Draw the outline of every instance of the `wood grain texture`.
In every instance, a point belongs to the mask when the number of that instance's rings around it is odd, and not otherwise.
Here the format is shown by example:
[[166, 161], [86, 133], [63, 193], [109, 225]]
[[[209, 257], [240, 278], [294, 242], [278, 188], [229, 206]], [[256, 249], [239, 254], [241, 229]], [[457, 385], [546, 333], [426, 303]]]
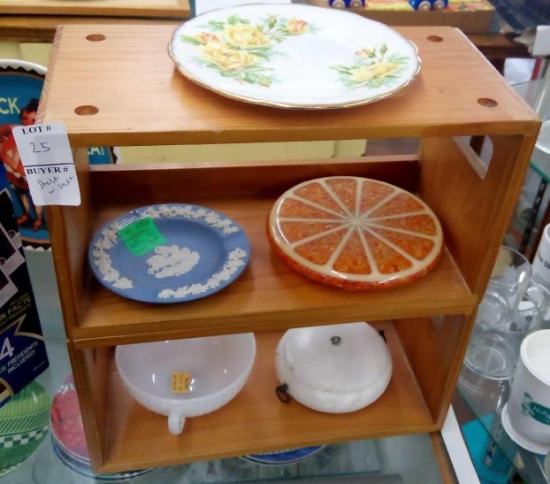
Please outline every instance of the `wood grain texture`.
[[402, 319], [395, 321], [395, 327], [409, 360], [417, 381], [423, 393], [426, 404], [439, 428], [443, 425], [455, 388], [469, 336], [469, 329], [473, 323], [474, 316], [451, 315], [430, 318]]
[[530, 156], [536, 140], [536, 136], [491, 136], [493, 150], [485, 177], [481, 178], [467, 161], [464, 153], [454, 140], [447, 138], [431, 138], [423, 140], [421, 151], [422, 166], [419, 191], [425, 202], [435, 210], [436, 215], [445, 221], [445, 237], [450, 251], [459, 266], [471, 290], [482, 298], [500, 247], [522, 187]]
[[[164, 24], [175, 28], [181, 23], [170, 17], [161, 18], [104, 16], [100, 17], [71, 15], [34, 15], [30, 14], [10, 15], [4, 15], [0, 13], [0, 40], [22, 42], [49, 42], [53, 41], [56, 29], [61, 25], [112, 24], [128, 24], [141, 25]], [[497, 33], [469, 33], [470, 30], [478, 31], [478, 12], [460, 12], [466, 17], [460, 19], [460, 24], [465, 23], [469, 26], [474, 26], [473, 30], [460, 25], [453, 25], [447, 21], [439, 22], [447, 26], [457, 27], [467, 34], [468, 38], [483, 55], [503, 74], [505, 58], [531, 58], [530, 54], [526, 46], [515, 41], [508, 35]], [[395, 19], [391, 16], [391, 12], [384, 12], [385, 16], [390, 15], [389, 19], [372, 18], [391, 26], [404, 25], [414, 25], [410, 21], [399, 17]], [[426, 25], [433, 24], [432, 19], [437, 12], [426, 12]], [[415, 16], [422, 12], [409, 12]], [[473, 16], [475, 22], [470, 21]]]
[[78, 352], [70, 340], [67, 345], [71, 363], [73, 377], [79, 403], [80, 413], [90, 459], [94, 466], [98, 467], [102, 465], [106, 450], [106, 441], [107, 395], [109, 388], [109, 372], [106, 364], [111, 363], [105, 358], [111, 356], [113, 352], [103, 348], [85, 352]]
[[[169, 26], [66, 25], [58, 30], [40, 105], [39, 120], [65, 122], [72, 146], [79, 148], [76, 163], [84, 203], [79, 207], [51, 207], [47, 213], [65, 322], [89, 446], [96, 471], [107, 472], [361, 438], [434, 431], [441, 427], [450, 402], [475, 315], [522, 182], [540, 125], [538, 117], [458, 30], [444, 27], [398, 29], [418, 45], [423, 70], [413, 84], [396, 96], [363, 107], [315, 112], [266, 108], [229, 100], [191, 83], [176, 71], [165, 51], [173, 29]], [[276, 198], [285, 190], [306, 179], [337, 174], [364, 176], [390, 181], [420, 195], [434, 211], [443, 225], [446, 248], [436, 270], [408, 286], [389, 291], [352, 293], [315, 283], [293, 272], [272, 254], [265, 235], [266, 217]], [[128, 300], [104, 288], [93, 278], [87, 262], [88, 245], [93, 233], [109, 220], [135, 207], [164, 202], [194, 203], [222, 211], [242, 225], [252, 244], [251, 263], [239, 279], [214, 297], [176, 305], [151, 305]], [[165, 418], [144, 410], [125, 394], [112, 367], [112, 350], [116, 344], [250, 331], [257, 333], [260, 355], [250, 381], [232, 403], [210, 415], [191, 420], [180, 438], [168, 435]], [[371, 407], [350, 415], [324, 415], [294, 403], [284, 407], [274, 396], [273, 350], [283, 330], [292, 327], [366, 320], [383, 320], [396, 370], [387, 392]], [[422, 137], [419, 157], [406, 159], [314, 160], [245, 164], [217, 162], [195, 165], [191, 159], [169, 166], [110, 166], [90, 169], [83, 153], [88, 146], [106, 146], [378, 138]], [[488, 169], [481, 176], [472, 165], [478, 163], [455, 138], [490, 136], [494, 150]], [[96, 115], [78, 115], [80, 105], [100, 108]], [[103, 41], [86, 40], [92, 34], [106, 35]]]
[[441, 433], [435, 432], [429, 434], [438, 468], [442, 478], [442, 481], [446, 483], [456, 483], [458, 482], [455, 469], [449, 455], [445, 442], [442, 437]]
[[[393, 364], [392, 378], [388, 387], [379, 399], [362, 410], [345, 414], [330, 414], [314, 411], [293, 400], [288, 404], [281, 403], [275, 395], [275, 388], [279, 384], [274, 367], [275, 350], [282, 333], [257, 334], [257, 357], [251, 376], [243, 389], [230, 403], [218, 410], [204, 416], [187, 419], [183, 433], [178, 436], [169, 435], [166, 417], [154, 413], [137, 404], [125, 390], [112, 361], [109, 376], [109, 403], [107, 409], [106, 438], [106, 453], [104, 463], [96, 469], [101, 472], [111, 472], [200, 460], [205, 460], [305, 446], [401, 434], [434, 431], [436, 427], [427, 408], [397, 335], [390, 322], [372, 324], [378, 329], [383, 329], [387, 338]], [[83, 350], [77, 358], [82, 359], [93, 350]]]
[[147, 17], [158, 17], [187, 18], [191, 14], [189, 0], [87, 0], [83, 1], [75, 0], [0, 0], [0, 10], [6, 14], [57, 15], [92, 16], [110, 16]]
[[[477, 298], [468, 288], [458, 267], [446, 251], [434, 271], [411, 284], [394, 290], [368, 291], [346, 291], [314, 282], [294, 272], [273, 254], [266, 236], [267, 216], [277, 197], [289, 188], [304, 180], [337, 174], [349, 174], [393, 181], [412, 190], [418, 177], [416, 162], [375, 162], [365, 158], [348, 164], [343, 161], [291, 162], [274, 166], [244, 166], [197, 168], [184, 164], [160, 168], [154, 165], [132, 169], [122, 166], [98, 167], [89, 172], [90, 181], [82, 186], [83, 194], [91, 192], [89, 204], [81, 207], [54, 207], [52, 240], [54, 257], [60, 270], [58, 276], [69, 284], [61, 284], [62, 299], [71, 301], [65, 319], [67, 333], [78, 347], [118, 344], [124, 342], [205, 335], [252, 330], [262, 332], [302, 325], [325, 324], [366, 319], [388, 319], [443, 314], [472, 314]], [[223, 212], [242, 226], [252, 245], [250, 264], [238, 280], [213, 297], [177, 304], [155, 305], [129, 300], [105, 288], [93, 277], [87, 261], [88, 244], [92, 235], [113, 218], [137, 207], [155, 203], [193, 203]]]
[[174, 29], [182, 22], [170, 17], [163, 18], [139, 17], [94, 16], [68, 15], [38, 15], [28, 14], [6, 15], [2, 12], [0, 15], [0, 40], [4, 41], [27, 42], [51, 42], [54, 40], [56, 31], [62, 25], [94, 25], [100, 23], [104, 25], [118, 25], [122, 24], [145, 25], [155, 25], [159, 24], [169, 25]]
[[86, 290], [86, 274], [88, 270], [84, 249], [88, 243], [89, 236], [86, 229], [90, 226], [92, 217], [91, 212], [89, 184], [88, 158], [86, 149], [80, 149], [75, 152], [75, 163], [81, 198], [81, 206], [69, 206], [51, 205], [46, 207], [49, 234], [52, 245], [52, 252], [61, 305], [66, 329], [76, 324], [82, 317], [82, 304], [87, 300], [83, 296]]
[[[375, 5], [365, 2], [365, 8], [350, 8], [349, 10], [361, 16], [393, 26], [444, 26], [460, 28], [464, 32], [468, 34], [472, 33], [481, 34], [489, 31], [495, 11], [491, 4], [487, 3], [484, 5], [485, 9], [468, 9], [458, 10], [454, 9], [434, 10], [415, 10], [411, 7], [408, 9], [393, 9], [389, 8], [383, 9], [380, 4]], [[328, 7], [328, 0], [309, 0], [310, 4], [324, 7]]]
[[[58, 46], [59, 59], [48, 74], [52, 79], [52, 88], [42, 101], [48, 108], [40, 116], [41, 121], [64, 121], [73, 146], [105, 146], [220, 143], [338, 139], [499, 134], [536, 134], [535, 115], [522, 99], [509, 88], [505, 81], [459, 30], [446, 27], [401, 27], [396, 29], [417, 45], [423, 68], [416, 80], [399, 94], [378, 102], [353, 108], [315, 111], [293, 110], [264, 107], [228, 99], [194, 84], [177, 71], [166, 50], [174, 29], [169, 26], [96, 25], [92, 26], [66, 25]], [[74, 110], [80, 106], [95, 106], [100, 112], [91, 116], [77, 115]], [[478, 103], [479, 98], [493, 98], [498, 104], [491, 109]], [[85, 38], [93, 33], [106, 36], [105, 41], [93, 42]]]

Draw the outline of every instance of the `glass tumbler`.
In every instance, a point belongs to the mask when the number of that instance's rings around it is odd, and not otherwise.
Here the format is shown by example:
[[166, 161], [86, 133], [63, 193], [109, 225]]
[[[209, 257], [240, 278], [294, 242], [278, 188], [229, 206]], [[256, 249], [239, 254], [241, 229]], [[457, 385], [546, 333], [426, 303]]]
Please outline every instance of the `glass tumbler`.
[[510, 311], [513, 312], [518, 306], [531, 282], [532, 269], [529, 260], [521, 253], [507, 246], [501, 246], [487, 288], [486, 295], [491, 294], [495, 297], [501, 298], [507, 302]]
[[469, 368], [485, 378], [494, 379], [508, 379], [513, 376], [519, 357], [520, 346], [523, 340], [527, 335], [541, 327], [545, 299], [540, 300], [540, 293], [538, 288], [528, 289], [515, 309], [511, 312], [503, 301], [499, 300], [500, 308], [497, 314], [491, 314], [486, 308], [479, 311], [472, 333], [464, 362]]

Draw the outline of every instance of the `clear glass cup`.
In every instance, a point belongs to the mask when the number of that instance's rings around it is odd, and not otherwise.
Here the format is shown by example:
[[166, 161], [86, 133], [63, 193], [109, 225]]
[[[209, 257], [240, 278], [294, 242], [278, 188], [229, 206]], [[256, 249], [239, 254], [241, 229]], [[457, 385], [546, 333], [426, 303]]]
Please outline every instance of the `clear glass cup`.
[[510, 312], [507, 302], [490, 292], [486, 294], [478, 312], [466, 354], [464, 362], [471, 370], [486, 378], [499, 380], [512, 378], [519, 358], [520, 347], [523, 340], [527, 335], [541, 327], [543, 314], [550, 295], [544, 288], [534, 286], [528, 288], [515, 309]]
[[509, 309], [512, 312], [516, 309], [528, 288], [531, 281], [532, 269], [529, 260], [521, 253], [507, 246], [501, 246], [500, 250], [489, 281], [486, 294], [495, 294], [507, 301]]

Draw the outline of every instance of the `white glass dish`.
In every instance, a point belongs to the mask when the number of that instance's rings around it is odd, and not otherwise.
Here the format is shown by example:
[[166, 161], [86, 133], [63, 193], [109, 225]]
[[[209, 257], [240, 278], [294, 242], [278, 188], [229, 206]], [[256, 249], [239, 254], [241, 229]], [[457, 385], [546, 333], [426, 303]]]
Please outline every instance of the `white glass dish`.
[[153, 412], [168, 416], [168, 425], [170, 433], [176, 435], [182, 432], [186, 418], [203, 415], [215, 411], [233, 399], [242, 388], [248, 379], [255, 359], [256, 345], [253, 333], [226, 335], [117, 346], [115, 353], [116, 367], [128, 392], [139, 403]]
[[379, 398], [388, 386], [392, 372], [392, 360], [384, 339], [376, 330], [366, 323], [359, 322], [334, 325], [292, 329], [287, 331], [279, 342], [276, 354], [276, 370], [279, 380], [291, 396], [304, 405], [315, 410], [330, 413], [343, 413], [355, 411], [367, 406]]

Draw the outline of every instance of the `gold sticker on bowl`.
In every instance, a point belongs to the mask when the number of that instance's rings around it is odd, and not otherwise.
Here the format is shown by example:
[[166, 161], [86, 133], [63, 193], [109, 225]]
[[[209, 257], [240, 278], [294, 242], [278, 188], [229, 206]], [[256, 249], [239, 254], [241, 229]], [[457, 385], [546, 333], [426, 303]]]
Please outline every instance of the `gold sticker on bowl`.
[[191, 378], [190, 373], [186, 372], [173, 372], [171, 382], [171, 389], [173, 393], [188, 393], [190, 390], [191, 382]]

